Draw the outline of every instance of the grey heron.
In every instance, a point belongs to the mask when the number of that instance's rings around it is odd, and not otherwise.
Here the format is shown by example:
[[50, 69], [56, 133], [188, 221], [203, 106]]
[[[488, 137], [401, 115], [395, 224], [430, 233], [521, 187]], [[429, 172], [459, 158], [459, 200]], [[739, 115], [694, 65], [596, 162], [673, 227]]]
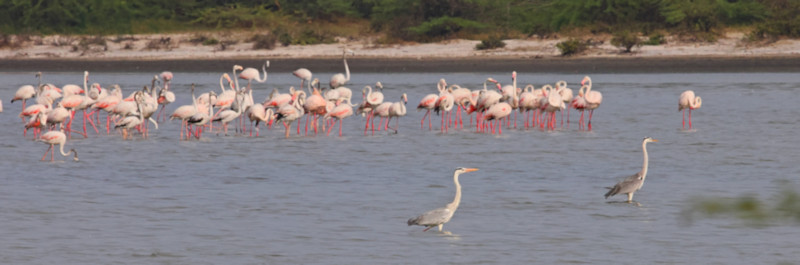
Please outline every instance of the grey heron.
[[627, 202], [632, 202], [633, 195], [637, 191], [642, 187], [645, 180], [648, 169], [648, 155], [646, 147], [647, 143], [652, 142], [657, 142], [659, 141], [650, 137], [645, 137], [642, 142], [643, 156], [643, 166], [642, 170], [633, 175], [626, 178], [618, 183], [608, 191], [605, 195], [606, 199], [617, 194], [627, 194], [628, 198]]
[[460, 174], [470, 172], [477, 171], [477, 168], [466, 168], [460, 167], [455, 170], [453, 177], [456, 189], [455, 197], [453, 201], [444, 207], [431, 210], [417, 217], [409, 219], [407, 223], [409, 226], [414, 225], [427, 226], [423, 231], [426, 231], [433, 227], [438, 227], [439, 231], [442, 231], [443, 224], [449, 221], [460, 204], [461, 196], [461, 186], [458, 179]]

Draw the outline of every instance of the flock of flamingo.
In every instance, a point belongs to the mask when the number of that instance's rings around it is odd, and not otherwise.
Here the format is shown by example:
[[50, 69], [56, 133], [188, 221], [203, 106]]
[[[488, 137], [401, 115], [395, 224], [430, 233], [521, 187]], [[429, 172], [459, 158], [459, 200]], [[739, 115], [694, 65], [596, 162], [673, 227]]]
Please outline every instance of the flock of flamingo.
[[[353, 52], [345, 49], [342, 56], [345, 72], [331, 76], [328, 88], [322, 88], [318, 78], [312, 78], [312, 72], [305, 68], [296, 69], [292, 74], [300, 79], [300, 90], [290, 86], [288, 93], [281, 93], [275, 88], [261, 104], [253, 100], [252, 81], [263, 83], [267, 80], [268, 60], [258, 69], [233, 65], [232, 74], [224, 73], [219, 80], [220, 91], [209, 91], [196, 96], [194, 83], [191, 90], [192, 104], [177, 107], [170, 116], [164, 113], [166, 106], [175, 101], [175, 95], [169, 88], [174, 75], [167, 71], [154, 75], [150, 83], [124, 97], [118, 84], [105, 89], [98, 83], [89, 84], [89, 71], [84, 72], [82, 86], [69, 84], [60, 87], [43, 81], [43, 73], [37, 73], [38, 85], [24, 85], [17, 90], [11, 102], [22, 101], [22, 110], [19, 115], [24, 125], [23, 137], [32, 128], [34, 138], [51, 146], [41, 159], [45, 161], [48, 151], [54, 161], [55, 145], [59, 145], [61, 154], [67, 157], [71, 152], [77, 162], [78, 156], [76, 150], [64, 151], [64, 145], [74, 132], [88, 139], [87, 122], [97, 134], [102, 126], [99, 113], [106, 112], [105, 130], [108, 135], [114, 129], [127, 139], [132, 137], [131, 128], [147, 138], [150, 124], [157, 130], [159, 121], [178, 119], [181, 123], [180, 139], [200, 138], [204, 130], [213, 130], [216, 121], [219, 132], [227, 134], [230, 123], [235, 123], [237, 132], [259, 135], [259, 123], [270, 128], [277, 121], [284, 125], [286, 139], [290, 136], [291, 126], [297, 120], [297, 134], [301, 134], [301, 117], [306, 116], [304, 133], [309, 135], [309, 126], [315, 135], [322, 132], [329, 135], [338, 120], [341, 137], [343, 120], [355, 114], [366, 116], [364, 134], [374, 133], [376, 118], [378, 122], [377, 129], [397, 132], [399, 125], [398, 119], [406, 115], [408, 98], [405, 92], [397, 102], [384, 101], [381, 82], [377, 82], [374, 87], [367, 85], [362, 90], [362, 103], [352, 104], [352, 90], [344, 86], [351, 80], [346, 55]], [[591, 77], [584, 77], [577, 95], [562, 81], [535, 89], [533, 85], [527, 85], [523, 88], [517, 87], [517, 72], [511, 72], [511, 84], [503, 86], [493, 78], [486, 79], [482, 89], [470, 90], [455, 84], [450, 85], [442, 78], [437, 85], [438, 93], [427, 94], [420, 101], [416, 109], [426, 111], [420, 122], [422, 130], [427, 119], [428, 129], [432, 130], [431, 118], [434, 112], [441, 116], [440, 130], [445, 134], [452, 128], [464, 128], [463, 116], [475, 113], [475, 131], [502, 134], [503, 121], [506, 127], [517, 126], [517, 115], [524, 115], [524, 125], [526, 129], [538, 126], [542, 129], [556, 130], [556, 112], [561, 112], [561, 126], [564, 127], [563, 110], [567, 110], [567, 126], [569, 126], [569, 108], [581, 111], [580, 130], [591, 130], [592, 112], [602, 104], [602, 93], [592, 89]], [[701, 99], [690, 90], [680, 95], [679, 110], [689, 110], [688, 125], [691, 129], [691, 110], [701, 107]], [[74, 129], [73, 124], [80, 110], [82, 129]], [[584, 110], [589, 110], [588, 124], [584, 126]], [[36, 104], [26, 106], [27, 101], [35, 98]], [[239, 79], [247, 80], [246, 86], [240, 86]], [[391, 118], [395, 118], [395, 127], [390, 126]], [[245, 119], [249, 119], [251, 127], [245, 126]]]

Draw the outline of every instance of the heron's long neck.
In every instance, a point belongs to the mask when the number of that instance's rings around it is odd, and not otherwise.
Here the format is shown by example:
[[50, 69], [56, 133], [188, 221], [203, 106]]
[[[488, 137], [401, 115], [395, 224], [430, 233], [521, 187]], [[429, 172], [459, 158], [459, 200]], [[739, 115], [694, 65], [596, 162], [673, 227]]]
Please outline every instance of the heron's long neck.
[[459, 206], [461, 198], [461, 185], [460, 185], [458, 177], [459, 177], [459, 173], [454, 173], [454, 181], [456, 189], [456, 191], [454, 199], [452, 203], [448, 205], [449, 207], [447, 208], [450, 208], [454, 210]]
[[648, 142], [643, 142], [642, 146], [643, 150], [643, 168], [641, 172], [643, 181], [646, 176], [648, 169], [648, 155], [646, 147], [647, 143]]

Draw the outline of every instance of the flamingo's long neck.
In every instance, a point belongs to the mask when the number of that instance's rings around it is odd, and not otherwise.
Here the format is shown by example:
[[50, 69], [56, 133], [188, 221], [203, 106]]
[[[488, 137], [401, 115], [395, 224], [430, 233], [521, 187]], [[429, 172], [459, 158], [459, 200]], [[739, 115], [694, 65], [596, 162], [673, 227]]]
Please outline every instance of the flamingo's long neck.
[[690, 101], [690, 109], [695, 109], [699, 107], [702, 103], [702, 101], [700, 97], [695, 97], [694, 100]]
[[232, 73], [233, 71], [233, 75], [232, 77], [234, 80], [235, 86], [235, 90], [239, 91], [238, 90], [240, 89], [238, 81], [238, 77], [236, 73], [236, 67], [234, 67]]
[[343, 60], [345, 68], [345, 82], [348, 82], [350, 79], [350, 73], [348, 64], [346, 60], [346, 52], [344, 52], [343, 56]]
[[455, 173], [454, 174], [454, 181], [456, 189], [456, 191], [454, 199], [452, 203], [448, 204], [448, 208], [452, 210], [453, 211], [458, 208], [459, 205], [461, 200], [461, 186], [459, 182], [459, 173], [457, 172]]
[[263, 66], [262, 64], [262, 69], [264, 76], [263, 74], [263, 79], [257, 80], [258, 81], [261, 83], [265, 82], [267, 79], [267, 74], [266, 67], [267, 63], [266, 62]]
[[88, 78], [88, 71], [84, 73], [83, 87], [85, 95], [88, 95], [89, 93], [88, 86], [87, 88]]
[[649, 163], [647, 148], [646, 150], [647, 141], [644, 141], [642, 145], [643, 151], [643, 168], [641, 172], [642, 174], [642, 180], [644, 180], [647, 174], [648, 168], [648, 161]]
[[69, 154], [64, 151], [64, 147], [65, 141], [59, 144], [60, 146], [60, 152], [62, 155], [63, 156], [68, 156]]

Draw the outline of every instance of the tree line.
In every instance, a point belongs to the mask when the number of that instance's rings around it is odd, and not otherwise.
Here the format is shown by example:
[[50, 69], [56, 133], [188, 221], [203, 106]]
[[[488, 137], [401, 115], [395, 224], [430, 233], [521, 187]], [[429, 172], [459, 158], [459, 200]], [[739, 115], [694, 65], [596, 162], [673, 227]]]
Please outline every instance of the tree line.
[[297, 33], [297, 26], [306, 32], [320, 24], [359, 23], [368, 25], [369, 33], [382, 33], [389, 41], [435, 41], [451, 38], [517, 37], [522, 34], [532, 36], [547, 36], [576, 29], [596, 33], [632, 32], [648, 35], [660, 32], [690, 36], [706, 40], [715, 38], [724, 28], [741, 27], [749, 30], [751, 38], [800, 37], [800, 1], [794, 0], [290, 0], [174, 0], [168, 1], [146, 0], [0, 0], [0, 30], [4, 34], [128, 34], [217, 29], [266, 29]]

